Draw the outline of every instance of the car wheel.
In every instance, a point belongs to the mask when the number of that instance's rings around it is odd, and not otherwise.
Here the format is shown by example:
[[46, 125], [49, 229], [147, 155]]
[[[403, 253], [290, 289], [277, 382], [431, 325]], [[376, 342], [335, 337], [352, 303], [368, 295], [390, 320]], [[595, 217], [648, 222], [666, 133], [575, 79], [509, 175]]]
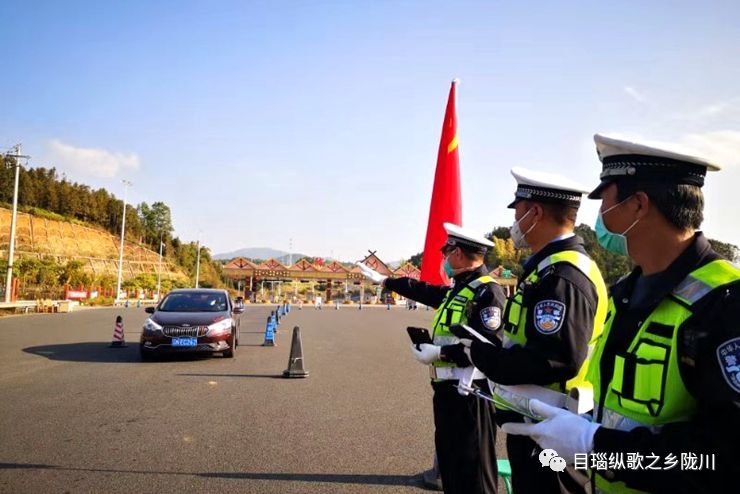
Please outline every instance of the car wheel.
[[234, 357], [236, 338], [236, 334], [229, 343], [230, 347], [229, 349], [223, 352], [223, 357], [228, 358], [232, 358]]

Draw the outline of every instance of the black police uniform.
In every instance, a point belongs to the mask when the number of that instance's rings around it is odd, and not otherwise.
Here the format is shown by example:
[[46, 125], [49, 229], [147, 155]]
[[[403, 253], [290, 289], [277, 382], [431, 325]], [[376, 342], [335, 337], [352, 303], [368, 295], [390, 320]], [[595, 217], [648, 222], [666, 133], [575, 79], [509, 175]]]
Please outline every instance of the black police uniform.
[[[489, 403], [481, 401], [471, 395], [463, 396], [458, 393], [456, 379], [431, 383], [434, 391], [433, 403], [435, 426], [435, 444], [439, 466], [445, 492], [463, 494], [496, 493], [497, 469], [495, 447], [496, 428], [494, 421], [494, 409]], [[471, 282], [488, 273], [484, 265], [476, 270], [462, 273], [454, 277], [454, 287], [434, 285], [408, 278], [386, 279], [384, 283], [385, 287], [403, 296], [438, 309], [451, 289], [453, 296]], [[473, 301], [468, 308], [468, 324], [496, 343], [501, 345], [494, 331], [484, 321], [489, 320], [481, 313], [488, 308], [493, 307], [503, 310], [506, 298], [502, 288], [497, 283], [486, 283], [477, 288]]]
[[[734, 339], [740, 346], [740, 280], [709, 293], [692, 310], [693, 316], [680, 327], [677, 341], [679, 367], [682, 380], [697, 403], [696, 413], [689, 421], [670, 423], [654, 433], [644, 427], [623, 431], [601, 427], [594, 435], [594, 452], [612, 454], [638, 453], [644, 456], [656, 455], [664, 460], [669, 453], [680, 460], [681, 453], [715, 454], [714, 470], [705, 464], [703, 470], [684, 469], [680, 465], [670, 469], [616, 469], [604, 475], [611, 481], [625, 482], [627, 487], [652, 492], [678, 493], [683, 492], [731, 492], [737, 484], [740, 455], [740, 389], [736, 386], [740, 374], [735, 376], [735, 385], [731, 384], [732, 374], [727, 372], [718, 351]], [[600, 360], [601, 389], [605, 389], [614, 367], [615, 356], [623, 354], [644, 319], [691, 271], [722, 257], [713, 250], [704, 235], [697, 232], [694, 242], [662, 273], [650, 276], [646, 288], [639, 267], [612, 287], [611, 292], [617, 312]]]
[[[542, 273], [534, 284], [520, 287], [523, 291], [523, 306], [528, 309], [525, 331], [527, 338], [525, 346], [516, 345], [508, 348], [501, 348], [473, 341], [470, 352], [474, 365], [492, 381], [505, 385], [529, 384], [546, 385], [560, 382], [564, 386], [565, 382], [577, 375], [587, 356], [589, 342], [592, 335], [598, 300], [596, 288], [586, 275], [570, 263], [562, 262], [551, 265]], [[512, 490], [518, 493], [587, 492], [589, 477], [569, 466], [564, 472], [557, 472], [542, 466], [538, 458], [541, 448], [530, 438], [525, 436], [507, 435], [507, 450], [512, 470]], [[565, 239], [553, 241], [526, 260], [521, 280], [525, 280], [537, 267], [542, 260], [553, 254], [563, 251], [575, 251], [586, 254], [581, 237], [574, 235]], [[540, 302], [550, 300], [565, 305], [563, 325], [555, 333], [545, 334], [535, 328], [534, 308]], [[521, 415], [511, 412], [498, 410], [496, 419], [499, 424], [523, 421]], [[509, 307], [504, 316], [505, 324], [507, 320]]]

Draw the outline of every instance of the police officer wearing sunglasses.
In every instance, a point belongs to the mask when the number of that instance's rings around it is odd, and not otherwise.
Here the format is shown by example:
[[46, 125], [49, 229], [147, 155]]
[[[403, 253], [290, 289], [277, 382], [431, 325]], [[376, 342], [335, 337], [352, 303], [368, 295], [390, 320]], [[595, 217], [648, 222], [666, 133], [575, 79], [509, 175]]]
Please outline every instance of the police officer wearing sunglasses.
[[[501, 327], [505, 293], [490, 275], [483, 261], [486, 251], [494, 245], [487, 239], [456, 225], [444, 223], [448, 238], [441, 250], [445, 257], [443, 268], [452, 281], [452, 286], [434, 285], [409, 278], [387, 278], [361, 264], [357, 264], [368, 278], [405, 297], [436, 308], [432, 329], [433, 344], [412, 345], [413, 356], [421, 363], [429, 366], [433, 396], [436, 454], [445, 493], [474, 494], [478, 493], [495, 494], [497, 480], [494, 411], [490, 403], [479, 400], [472, 395], [461, 395], [456, 386], [470, 364], [462, 349], [456, 343], [460, 340], [449, 331], [454, 324], [466, 324], [476, 329], [495, 344], [501, 345], [496, 332]], [[478, 371], [476, 381], [479, 386], [486, 385], [483, 376]]]

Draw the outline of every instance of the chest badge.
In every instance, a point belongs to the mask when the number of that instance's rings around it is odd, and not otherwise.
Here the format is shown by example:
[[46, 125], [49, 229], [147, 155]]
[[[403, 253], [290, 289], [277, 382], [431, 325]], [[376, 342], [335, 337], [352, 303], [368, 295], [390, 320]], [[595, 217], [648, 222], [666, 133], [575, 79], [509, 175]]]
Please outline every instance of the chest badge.
[[740, 338], [735, 338], [722, 343], [717, 349], [717, 356], [719, 360], [719, 364], [725, 379], [732, 389], [740, 394]]
[[561, 302], [553, 300], [545, 300], [537, 303], [534, 309], [534, 325], [538, 332], [548, 335], [556, 333], [562, 326], [566, 310], [565, 305]]

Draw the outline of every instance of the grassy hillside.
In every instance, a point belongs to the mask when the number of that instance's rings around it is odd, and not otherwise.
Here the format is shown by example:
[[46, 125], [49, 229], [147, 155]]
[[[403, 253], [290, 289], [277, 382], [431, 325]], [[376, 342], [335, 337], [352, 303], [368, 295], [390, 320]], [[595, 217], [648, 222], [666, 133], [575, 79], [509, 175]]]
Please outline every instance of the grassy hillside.
[[[96, 276], [117, 275], [120, 239], [102, 229], [59, 219], [49, 219], [58, 216], [47, 212], [46, 217], [19, 212], [17, 217], [15, 250], [16, 258], [33, 257], [37, 258], [52, 257], [61, 263], [70, 260], [80, 261], [84, 270]], [[159, 260], [158, 253], [126, 240], [124, 247], [124, 255], [123, 280], [134, 278], [141, 274], [156, 273]], [[0, 257], [7, 259], [11, 218], [11, 210], [0, 207]], [[164, 258], [161, 269], [163, 278], [186, 281], [188, 277], [182, 270]]]

